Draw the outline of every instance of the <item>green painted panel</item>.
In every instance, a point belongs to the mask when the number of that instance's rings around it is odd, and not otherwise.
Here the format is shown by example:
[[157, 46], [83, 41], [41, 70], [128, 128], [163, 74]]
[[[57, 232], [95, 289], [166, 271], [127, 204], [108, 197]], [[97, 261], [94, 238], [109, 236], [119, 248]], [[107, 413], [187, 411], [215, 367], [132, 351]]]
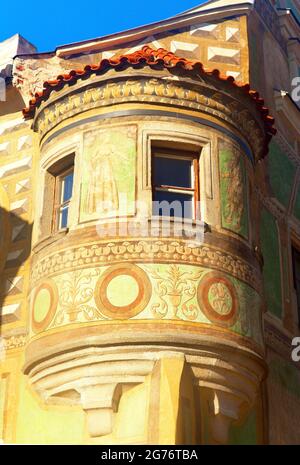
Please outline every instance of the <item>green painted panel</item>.
[[265, 295], [269, 312], [281, 319], [282, 314], [282, 302], [281, 279], [280, 256], [278, 232], [276, 222], [272, 214], [265, 209], [262, 210], [260, 229], [261, 237], [261, 244], [264, 260], [263, 275]]
[[292, 191], [295, 174], [296, 169], [292, 162], [290, 161], [275, 141], [272, 141], [269, 148], [269, 153], [268, 157], [269, 163], [269, 174], [270, 184], [275, 197], [281, 202], [281, 204], [287, 207], [289, 203]]
[[219, 152], [220, 176], [221, 205], [222, 217], [222, 226], [225, 228], [243, 236], [243, 237], [248, 238], [248, 210], [247, 187], [247, 180], [244, 162], [244, 159], [236, 148], [227, 144], [221, 143]]
[[300, 188], [299, 188], [297, 193], [294, 207], [294, 211], [293, 212], [295, 217], [299, 220], [300, 220]]
[[292, 365], [292, 364], [278, 358], [271, 361], [269, 365], [270, 375], [274, 380], [284, 388], [291, 394], [292, 394], [298, 398], [300, 398], [300, 375], [299, 370]]
[[242, 425], [231, 425], [229, 432], [229, 445], [257, 445], [257, 418], [256, 411], [252, 410]]

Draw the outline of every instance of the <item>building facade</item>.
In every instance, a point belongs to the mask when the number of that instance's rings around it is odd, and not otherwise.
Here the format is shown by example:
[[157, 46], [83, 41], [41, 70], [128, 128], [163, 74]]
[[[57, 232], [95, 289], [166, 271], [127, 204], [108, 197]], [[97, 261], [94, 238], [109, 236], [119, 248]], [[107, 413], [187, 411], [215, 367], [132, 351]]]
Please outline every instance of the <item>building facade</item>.
[[299, 1], [269, 0], [214, 0], [165, 21], [96, 39], [59, 47], [53, 52], [39, 54], [33, 45], [17, 35], [0, 44], [0, 67], [5, 96], [0, 103], [0, 276], [1, 340], [0, 399], [0, 433], [3, 443], [70, 444], [291, 444], [300, 443], [300, 363], [291, 353], [300, 329], [300, 92]]

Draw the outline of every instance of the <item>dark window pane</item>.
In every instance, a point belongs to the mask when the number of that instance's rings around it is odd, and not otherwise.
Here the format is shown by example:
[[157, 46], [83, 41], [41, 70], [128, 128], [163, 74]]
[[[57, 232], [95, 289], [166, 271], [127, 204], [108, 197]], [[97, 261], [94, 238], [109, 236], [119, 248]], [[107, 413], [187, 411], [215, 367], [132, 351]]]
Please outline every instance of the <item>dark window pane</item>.
[[[167, 216], [176, 217], [193, 218], [193, 196], [188, 194], [175, 193], [171, 192], [159, 191], [155, 191], [154, 195], [153, 210], [153, 215], [158, 216]], [[166, 201], [161, 205], [157, 202], [163, 202], [161, 201]]]
[[60, 228], [64, 228], [67, 227], [68, 223], [68, 210], [69, 210], [68, 206], [60, 210]]
[[64, 202], [68, 201], [72, 197], [73, 181], [73, 171], [63, 178], [62, 185], [62, 202]]
[[154, 185], [165, 185], [181, 187], [186, 187], [190, 188], [193, 187], [192, 182], [192, 160], [185, 160], [177, 158], [169, 158], [154, 156]]

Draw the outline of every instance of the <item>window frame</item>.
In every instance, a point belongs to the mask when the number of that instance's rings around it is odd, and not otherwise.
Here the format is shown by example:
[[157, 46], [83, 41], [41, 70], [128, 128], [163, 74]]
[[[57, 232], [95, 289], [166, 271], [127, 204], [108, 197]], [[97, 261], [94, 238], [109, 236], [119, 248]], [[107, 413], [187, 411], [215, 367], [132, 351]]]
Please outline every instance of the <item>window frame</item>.
[[[73, 196], [74, 179], [74, 162], [67, 167], [61, 170], [54, 175], [55, 180], [54, 191], [54, 196], [52, 218], [52, 232], [56, 232], [61, 231], [68, 228], [68, 225], [60, 228], [61, 212], [64, 207], [68, 206], [68, 214], [71, 201]], [[70, 199], [64, 202], [61, 202], [62, 190], [63, 179], [64, 179], [71, 173], [73, 173], [72, 195], [71, 195]]]
[[[185, 194], [189, 195], [193, 194], [193, 218], [185, 218], [182, 216], [185, 220], [195, 221], [200, 219], [200, 209], [197, 207], [200, 200], [200, 178], [199, 174], [200, 158], [201, 151], [198, 152], [189, 150], [167, 148], [156, 146], [151, 146], [151, 179], [152, 201], [155, 201], [155, 192], [158, 191]], [[193, 187], [189, 188], [170, 185], [163, 185], [157, 186], [154, 181], [155, 171], [154, 163], [157, 156], [161, 158], [166, 158], [186, 160], [192, 160], [192, 173]]]

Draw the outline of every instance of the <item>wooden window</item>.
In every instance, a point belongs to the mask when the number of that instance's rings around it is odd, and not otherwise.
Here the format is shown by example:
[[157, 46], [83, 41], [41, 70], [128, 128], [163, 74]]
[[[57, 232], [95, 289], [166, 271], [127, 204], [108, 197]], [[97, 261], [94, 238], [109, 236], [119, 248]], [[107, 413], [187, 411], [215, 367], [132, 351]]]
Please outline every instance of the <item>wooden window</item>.
[[182, 208], [176, 209], [171, 208], [168, 216], [181, 217], [192, 219], [199, 219], [198, 207], [199, 203], [199, 153], [192, 152], [181, 150], [173, 150], [161, 148], [152, 148], [152, 184], [153, 214], [159, 216], [164, 215], [164, 210], [159, 206], [158, 202], [167, 201], [172, 207], [172, 202], [177, 201], [177, 205]]
[[293, 278], [295, 291], [297, 299], [298, 324], [300, 328], [300, 251], [292, 245], [292, 253], [293, 273]]
[[53, 229], [57, 231], [67, 227], [68, 225], [69, 208], [73, 190], [73, 185], [74, 167], [72, 166], [55, 175], [55, 197], [54, 201], [53, 224]]

